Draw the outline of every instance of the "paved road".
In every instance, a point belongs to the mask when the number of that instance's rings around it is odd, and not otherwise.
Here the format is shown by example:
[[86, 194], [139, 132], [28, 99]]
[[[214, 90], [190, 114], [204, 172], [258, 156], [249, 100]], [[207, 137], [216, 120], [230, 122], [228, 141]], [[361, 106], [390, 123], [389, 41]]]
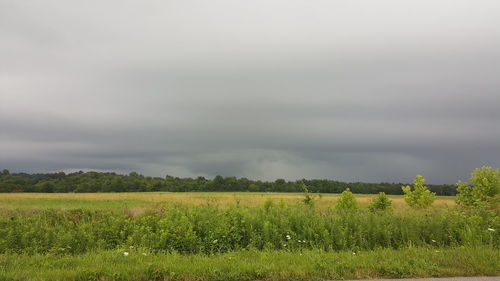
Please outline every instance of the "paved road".
[[[497, 277], [463, 277], [443, 278], [422, 278], [402, 279], [384, 279], [368, 280], [364, 280], [367, 281], [500, 281], [500, 276], [495, 276]], [[357, 281], [364, 281], [362, 280], [355, 280]]]

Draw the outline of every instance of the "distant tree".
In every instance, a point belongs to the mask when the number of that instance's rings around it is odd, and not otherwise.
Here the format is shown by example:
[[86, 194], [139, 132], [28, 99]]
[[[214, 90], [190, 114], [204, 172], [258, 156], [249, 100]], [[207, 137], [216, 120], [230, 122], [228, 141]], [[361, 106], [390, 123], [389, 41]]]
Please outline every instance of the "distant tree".
[[369, 206], [369, 210], [373, 212], [380, 212], [391, 211], [392, 209], [392, 202], [387, 196], [384, 192], [380, 192], [377, 196], [373, 197], [372, 202]]
[[458, 192], [456, 201], [459, 205], [466, 206], [476, 206], [490, 201], [499, 193], [500, 185], [500, 170], [493, 169], [492, 167], [484, 166], [484, 167], [475, 169], [471, 174], [470, 181], [472, 186], [465, 182], [457, 182], [457, 189]]
[[350, 190], [351, 189], [347, 188], [341, 194], [338, 200], [337, 199], [336, 208], [337, 210], [348, 211], [352, 211], [357, 209], [358, 208], [356, 200], [353, 194]]
[[404, 195], [405, 200], [408, 205], [414, 208], [426, 208], [430, 206], [434, 201], [436, 197], [436, 194], [431, 192], [425, 184], [426, 180], [420, 175], [415, 176], [413, 191], [411, 186], [403, 186], [402, 188]]

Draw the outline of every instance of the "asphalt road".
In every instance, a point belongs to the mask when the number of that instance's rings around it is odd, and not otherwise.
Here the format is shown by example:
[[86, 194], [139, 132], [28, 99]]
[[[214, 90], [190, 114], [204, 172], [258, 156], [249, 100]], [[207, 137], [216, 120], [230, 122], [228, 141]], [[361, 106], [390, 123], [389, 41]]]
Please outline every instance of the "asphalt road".
[[[441, 278], [420, 278], [400, 279], [371, 279], [374, 281], [398, 281], [396, 280], [403, 281], [500, 281], [500, 276], [494, 276], [490, 277], [461, 277]], [[349, 281], [363, 281], [361, 280], [346, 280]]]

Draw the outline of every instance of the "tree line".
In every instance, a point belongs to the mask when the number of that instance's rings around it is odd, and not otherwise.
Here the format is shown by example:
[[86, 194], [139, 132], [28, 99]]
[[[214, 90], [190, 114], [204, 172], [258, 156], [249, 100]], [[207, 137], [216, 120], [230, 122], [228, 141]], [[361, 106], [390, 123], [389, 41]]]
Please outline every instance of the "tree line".
[[[11, 173], [7, 170], [2, 170], [0, 174], [0, 192], [42, 192], [46, 193], [85, 192], [147, 192], [156, 191], [179, 192], [223, 192], [227, 191], [252, 192], [304, 192], [306, 186], [309, 192], [318, 193], [340, 193], [349, 188], [353, 193], [374, 194], [381, 192], [388, 194], [399, 195], [403, 194], [401, 187], [404, 183], [369, 183], [357, 182], [349, 183], [335, 180], [319, 179], [288, 181], [281, 179], [270, 181], [251, 180], [246, 178], [215, 176], [212, 180], [204, 177], [188, 178], [175, 177], [168, 175], [164, 178], [145, 176], [135, 172], [125, 175], [109, 172], [85, 172], [81, 171], [72, 173], [59, 172], [53, 173], [38, 173], [34, 174], [24, 173]], [[429, 189], [438, 195], [455, 195], [457, 190], [455, 185], [428, 185]]]

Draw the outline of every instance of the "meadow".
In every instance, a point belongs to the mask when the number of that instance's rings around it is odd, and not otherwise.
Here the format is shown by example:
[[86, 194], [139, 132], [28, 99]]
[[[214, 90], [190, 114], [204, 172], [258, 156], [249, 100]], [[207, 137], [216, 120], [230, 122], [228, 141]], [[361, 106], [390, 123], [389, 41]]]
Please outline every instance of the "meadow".
[[307, 280], [495, 275], [500, 275], [500, 221], [497, 210], [463, 210], [455, 206], [454, 197], [438, 197], [431, 207], [426, 209], [413, 209], [407, 206], [402, 196], [390, 196], [393, 208], [386, 212], [371, 212], [368, 207], [374, 195], [355, 195], [359, 208], [352, 210], [335, 209], [339, 194], [310, 194], [312, 200], [306, 205], [304, 193], [197, 192], [189, 193], [151, 192], [146, 193], [12, 193], [0, 195], [0, 280]]
[[[164, 206], [175, 205], [190, 205], [194, 206], [215, 205], [222, 207], [236, 206], [249, 207], [256, 207], [261, 206], [268, 200], [290, 204], [300, 204], [304, 198], [304, 193], [225, 192], [125, 192], [121, 193], [8, 193], [0, 194], [0, 210], [13, 210], [54, 209], [73, 209], [125, 211], [129, 209], [139, 212]], [[319, 209], [327, 209], [333, 207], [340, 194], [325, 193], [327, 194], [314, 194], [315, 207]], [[455, 206], [455, 196], [438, 196], [433, 205], [435, 209], [444, 207]], [[407, 211], [407, 206], [402, 195], [387, 195], [392, 201], [396, 211]], [[356, 199], [362, 208], [367, 206], [375, 195], [371, 194], [356, 194]]]

